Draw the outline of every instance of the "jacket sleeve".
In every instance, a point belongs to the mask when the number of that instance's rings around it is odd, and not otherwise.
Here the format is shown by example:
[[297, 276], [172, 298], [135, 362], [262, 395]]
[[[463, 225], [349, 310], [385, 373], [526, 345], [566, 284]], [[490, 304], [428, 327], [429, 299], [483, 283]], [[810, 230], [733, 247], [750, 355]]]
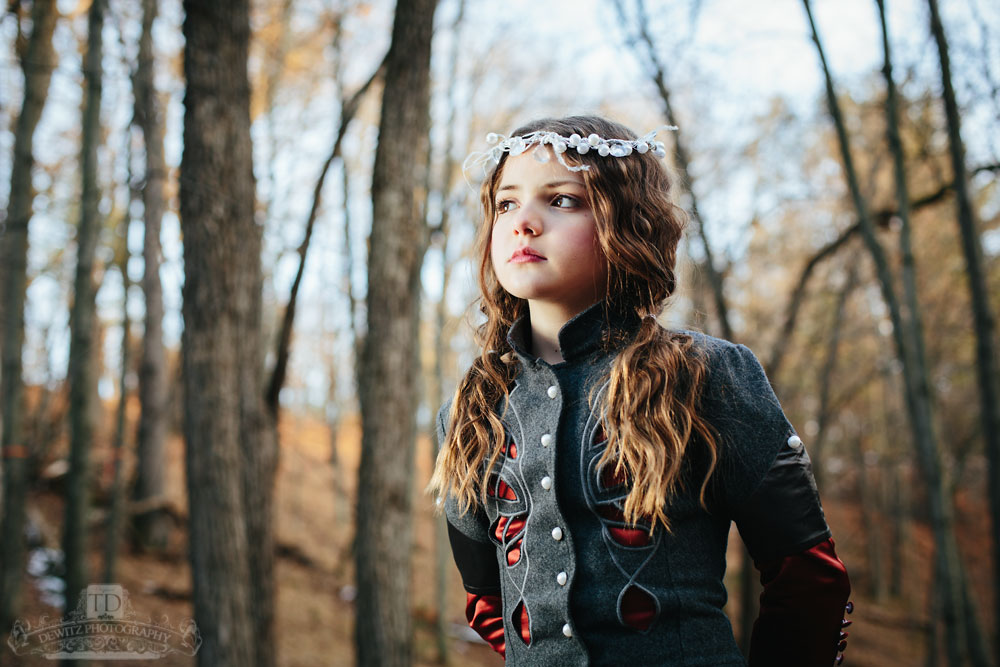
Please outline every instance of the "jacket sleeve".
[[751, 665], [788, 666], [831, 665], [837, 653], [844, 610], [851, 587], [846, 569], [836, 554], [821, 505], [806, 447], [787, 419], [759, 361], [744, 345], [734, 345], [721, 351], [725, 361], [713, 385], [713, 399], [723, 441], [721, 469], [722, 497], [761, 575], [763, 590], [759, 617], [751, 637]]
[[846, 646], [848, 620], [844, 620], [844, 612], [852, 610], [854, 606], [846, 604], [851, 590], [846, 569], [836, 554], [833, 539], [827, 539], [804, 551], [765, 563], [756, 563], [764, 589], [760, 597], [760, 611], [752, 630], [749, 663], [750, 667], [765, 667], [830, 666]]
[[786, 417], [765, 373], [755, 355], [746, 346], [727, 343], [713, 355], [709, 384], [704, 400], [706, 412], [721, 437], [715, 484], [726, 513], [732, 518], [755, 561], [766, 562], [803, 551], [831, 537], [819, 498], [806, 448]]
[[[499, 571], [496, 548], [488, 536], [488, 520], [482, 508], [463, 512], [455, 498], [449, 494], [443, 501], [449, 539], [454, 560], [461, 576], [466, 593], [466, 617], [469, 624], [499, 655], [505, 655], [504, 631]], [[442, 406], [437, 415], [437, 434], [439, 449], [445, 441], [446, 420], [451, 402]]]
[[505, 644], [501, 595], [478, 595], [467, 592], [466, 617], [470, 626], [499, 654], [505, 658]]

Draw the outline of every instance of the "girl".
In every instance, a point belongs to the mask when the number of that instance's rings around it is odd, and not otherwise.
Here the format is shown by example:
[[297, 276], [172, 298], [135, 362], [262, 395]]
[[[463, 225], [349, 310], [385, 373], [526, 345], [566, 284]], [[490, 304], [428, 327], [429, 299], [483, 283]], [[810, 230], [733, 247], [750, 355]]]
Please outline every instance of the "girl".
[[836, 556], [803, 444], [787, 420], [756, 357], [748, 348], [697, 332], [665, 330], [656, 319], [675, 288], [674, 265], [686, 216], [669, 198], [670, 182], [654, 132], [640, 139], [627, 128], [596, 116], [538, 120], [518, 129], [507, 139], [492, 134], [494, 168], [480, 189], [485, 216], [477, 242], [482, 311], [486, 319], [477, 332], [482, 351], [436, 418], [440, 451], [428, 490], [436, 493], [446, 514], [453, 553], [467, 593], [467, 617], [471, 626], [511, 665], [745, 665], [726, 615], [725, 560], [730, 521], [735, 521], [765, 585], [750, 648], [750, 665], [826, 666], [842, 659], [844, 611], [850, 588], [846, 569]]

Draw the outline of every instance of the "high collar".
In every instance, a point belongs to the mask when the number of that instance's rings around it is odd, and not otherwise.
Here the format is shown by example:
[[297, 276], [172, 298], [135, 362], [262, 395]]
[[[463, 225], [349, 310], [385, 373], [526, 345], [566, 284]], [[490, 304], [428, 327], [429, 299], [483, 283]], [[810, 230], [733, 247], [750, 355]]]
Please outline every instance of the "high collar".
[[[558, 331], [558, 339], [560, 352], [565, 362], [572, 362], [584, 357], [601, 346], [628, 337], [638, 329], [641, 320], [635, 312], [618, 308], [604, 299], [590, 306], [567, 321]], [[530, 321], [527, 313], [514, 321], [507, 334], [507, 341], [523, 362], [540, 362], [537, 357], [528, 352], [530, 332]]]

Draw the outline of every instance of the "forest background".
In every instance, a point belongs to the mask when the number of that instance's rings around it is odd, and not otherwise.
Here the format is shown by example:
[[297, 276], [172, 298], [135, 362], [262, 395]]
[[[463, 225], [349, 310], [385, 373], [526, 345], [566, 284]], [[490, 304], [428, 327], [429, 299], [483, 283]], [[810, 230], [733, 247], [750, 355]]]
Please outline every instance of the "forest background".
[[[1000, 412], [995, 315], [1000, 304], [1000, 8], [984, 0], [661, 1], [305, 0], [8, 0], [0, 24], [0, 287], [3, 468], [0, 632], [7, 638], [0, 664], [46, 664], [10, 631], [75, 607], [78, 592], [93, 582], [117, 582], [142, 615], [196, 620], [202, 642], [194, 657], [173, 652], [159, 664], [310, 665], [500, 664], [500, 659], [465, 627], [462, 589], [431, 499], [422, 494], [434, 455], [432, 416], [473, 356], [475, 269], [469, 246], [479, 218], [478, 173], [462, 172], [463, 157], [485, 147], [485, 135], [538, 116], [598, 111], [643, 132], [670, 122], [681, 129], [664, 138], [690, 224], [681, 253], [680, 287], [661, 321], [743, 342], [760, 357], [790, 419], [806, 442], [831, 526], [854, 588], [847, 664], [1000, 665]], [[733, 531], [726, 606], [742, 644], [756, 612], [756, 577]]]

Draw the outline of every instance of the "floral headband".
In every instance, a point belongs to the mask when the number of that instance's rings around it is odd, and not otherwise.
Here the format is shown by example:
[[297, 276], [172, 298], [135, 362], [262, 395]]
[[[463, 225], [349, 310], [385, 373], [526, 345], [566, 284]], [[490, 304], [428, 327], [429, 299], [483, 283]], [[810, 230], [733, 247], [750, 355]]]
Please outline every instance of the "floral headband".
[[655, 139], [656, 134], [663, 130], [677, 131], [677, 126], [664, 125], [634, 140], [612, 138], [608, 139], [592, 134], [585, 138], [576, 133], [566, 137], [552, 131], [539, 130], [520, 136], [508, 137], [491, 132], [486, 137], [486, 142], [493, 145], [488, 151], [471, 153], [463, 164], [463, 172], [474, 166], [483, 166], [485, 172], [486, 163], [491, 160], [497, 165], [505, 151], [513, 156], [523, 154], [532, 144], [537, 144], [531, 154], [541, 163], [549, 161], [549, 151], [545, 150], [546, 145], [551, 146], [559, 163], [569, 170], [574, 172], [590, 170], [588, 165], [569, 165], [562, 156], [570, 149], [575, 149], [580, 156], [594, 150], [601, 156], [624, 157], [629, 155], [634, 151], [640, 154], [651, 152], [657, 157], [662, 159], [666, 154], [664, 143]]

